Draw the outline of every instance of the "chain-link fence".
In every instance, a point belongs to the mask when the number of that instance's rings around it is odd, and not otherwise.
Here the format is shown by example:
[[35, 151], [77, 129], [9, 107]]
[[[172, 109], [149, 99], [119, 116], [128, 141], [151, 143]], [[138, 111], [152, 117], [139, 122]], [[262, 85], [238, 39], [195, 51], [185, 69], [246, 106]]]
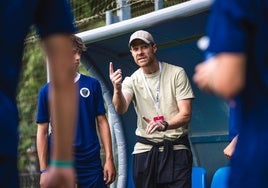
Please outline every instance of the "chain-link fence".
[[20, 181], [20, 188], [37, 188], [41, 186], [39, 186], [39, 182], [40, 174], [38, 173], [20, 173], [20, 177], [19, 175]]
[[[131, 15], [132, 18], [146, 14], [151, 12], [155, 10], [155, 3], [158, 1], [152, 0], [105, 0], [101, 1], [91, 0], [70, 0], [77, 26], [79, 27], [79, 31], [82, 31], [106, 25], [105, 19], [106, 17], [106, 11], [112, 11], [115, 16], [117, 11], [125, 7], [130, 7]], [[164, 8], [187, 1], [189, 0], [163, 0], [163, 8]], [[123, 5], [120, 5], [120, 1], [124, 2]]]

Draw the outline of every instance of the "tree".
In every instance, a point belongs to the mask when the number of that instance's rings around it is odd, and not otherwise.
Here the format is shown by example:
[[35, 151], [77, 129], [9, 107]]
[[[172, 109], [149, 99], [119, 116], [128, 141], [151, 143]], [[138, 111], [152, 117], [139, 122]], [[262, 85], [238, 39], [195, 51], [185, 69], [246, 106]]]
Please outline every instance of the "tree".
[[46, 83], [46, 69], [45, 60], [38, 41], [31, 43], [27, 43], [25, 49], [23, 59], [23, 70], [24, 70], [21, 74], [21, 79], [18, 91], [17, 99], [18, 103], [19, 115], [20, 119], [19, 128], [20, 133], [19, 146], [18, 150], [19, 152], [19, 169], [23, 171], [27, 171], [27, 165], [29, 165], [29, 155], [32, 155], [32, 152], [35, 152], [35, 138], [37, 127], [35, 121], [36, 108], [38, 91], [42, 84]]

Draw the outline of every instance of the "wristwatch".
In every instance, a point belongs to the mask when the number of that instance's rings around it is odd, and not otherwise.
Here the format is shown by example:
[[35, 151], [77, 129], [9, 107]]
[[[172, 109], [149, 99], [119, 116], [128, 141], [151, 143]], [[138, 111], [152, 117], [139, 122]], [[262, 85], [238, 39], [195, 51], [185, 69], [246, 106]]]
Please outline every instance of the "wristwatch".
[[169, 125], [166, 121], [160, 121], [161, 124], [164, 125], [164, 129], [160, 130], [162, 131], [166, 131]]

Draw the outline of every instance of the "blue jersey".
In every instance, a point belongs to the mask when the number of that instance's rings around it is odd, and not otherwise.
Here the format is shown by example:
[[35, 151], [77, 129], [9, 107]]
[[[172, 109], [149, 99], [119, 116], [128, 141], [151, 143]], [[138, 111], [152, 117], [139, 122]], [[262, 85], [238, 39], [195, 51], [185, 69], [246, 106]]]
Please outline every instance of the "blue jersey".
[[25, 38], [29, 30], [32, 25], [36, 26], [39, 35], [43, 38], [51, 34], [58, 33], [72, 33], [75, 31], [73, 19], [70, 9], [70, 7], [66, 0], [0, 0], [0, 23], [1, 27], [0, 32], [0, 63], [1, 67], [0, 72], [0, 127], [0, 155], [11, 156], [17, 157], [18, 129], [18, 114], [16, 104], [16, 94], [19, 76], [21, 69], [21, 61]]
[[240, 118], [241, 108], [240, 100], [239, 98], [235, 98], [230, 102], [229, 121], [229, 137], [230, 141], [236, 136], [239, 134], [240, 127], [242, 126], [241, 123], [241, 116]]
[[234, 155], [231, 161], [231, 169], [230, 188], [268, 187], [267, 170], [268, 172], [268, 149], [267, 145], [268, 141], [268, 114], [267, 110], [268, 102], [268, 21], [268, 0], [216, 0], [213, 6], [209, 22], [208, 33], [210, 40], [209, 50], [217, 53], [224, 52], [244, 53], [247, 57], [246, 74], [246, 85], [242, 92], [235, 99], [239, 105], [236, 114], [239, 114], [238, 120], [240, 122], [239, 133], [239, 138]]
[[[79, 105], [78, 122], [76, 128], [76, 137], [74, 145], [75, 151], [74, 153], [78, 178], [81, 174], [88, 173], [88, 176], [95, 174], [103, 173], [101, 164], [100, 155], [100, 146], [96, 128], [96, 117], [99, 115], [105, 115], [106, 111], [104, 105], [101, 87], [99, 81], [94, 78], [87, 76], [81, 74], [78, 82], [79, 88]], [[49, 96], [48, 98], [49, 90], [49, 84], [45, 84], [40, 90], [38, 100], [37, 116], [36, 121], [38, 123], [45, 123], [50, 122], [50, 117], [48, 104]], [[52, 125], [52, 136], [53, 134], [53, 123]]]

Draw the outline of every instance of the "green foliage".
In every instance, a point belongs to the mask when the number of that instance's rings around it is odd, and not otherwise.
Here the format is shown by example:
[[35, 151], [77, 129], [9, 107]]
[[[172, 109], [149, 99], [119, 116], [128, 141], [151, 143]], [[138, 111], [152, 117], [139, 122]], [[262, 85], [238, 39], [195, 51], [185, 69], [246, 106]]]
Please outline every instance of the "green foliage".
[[103, 13], [108, 10], [110, 10], [116, 8], [116, 0], [103, 0], [99, 1], [93, 0], [71, 0], [70, 3], [74, 13], [75, 17], [76, 20], [80, 20], [78, 19], [89, 17], [98, 14]]
[[26, 44], [23, 59], [23, 71], [21, 75], [21, 81], [19, 87], [17, 98], [18, 106], [20, 117], [19, 131], [20, 131], [19, 154], [19, 167], [20, 171], [25, 171], [29, 161], [28, 162], [29, 155], [33, 155], [29, 152], [30, 148], [35, 148], [35, 138], [37, 127], [35, 120], [36, 108], [38, 92], [40, 88], [40, 86], [46, 83], [46, 70], [45, 61], [41, 50], [38, 42], [30, 43]]

